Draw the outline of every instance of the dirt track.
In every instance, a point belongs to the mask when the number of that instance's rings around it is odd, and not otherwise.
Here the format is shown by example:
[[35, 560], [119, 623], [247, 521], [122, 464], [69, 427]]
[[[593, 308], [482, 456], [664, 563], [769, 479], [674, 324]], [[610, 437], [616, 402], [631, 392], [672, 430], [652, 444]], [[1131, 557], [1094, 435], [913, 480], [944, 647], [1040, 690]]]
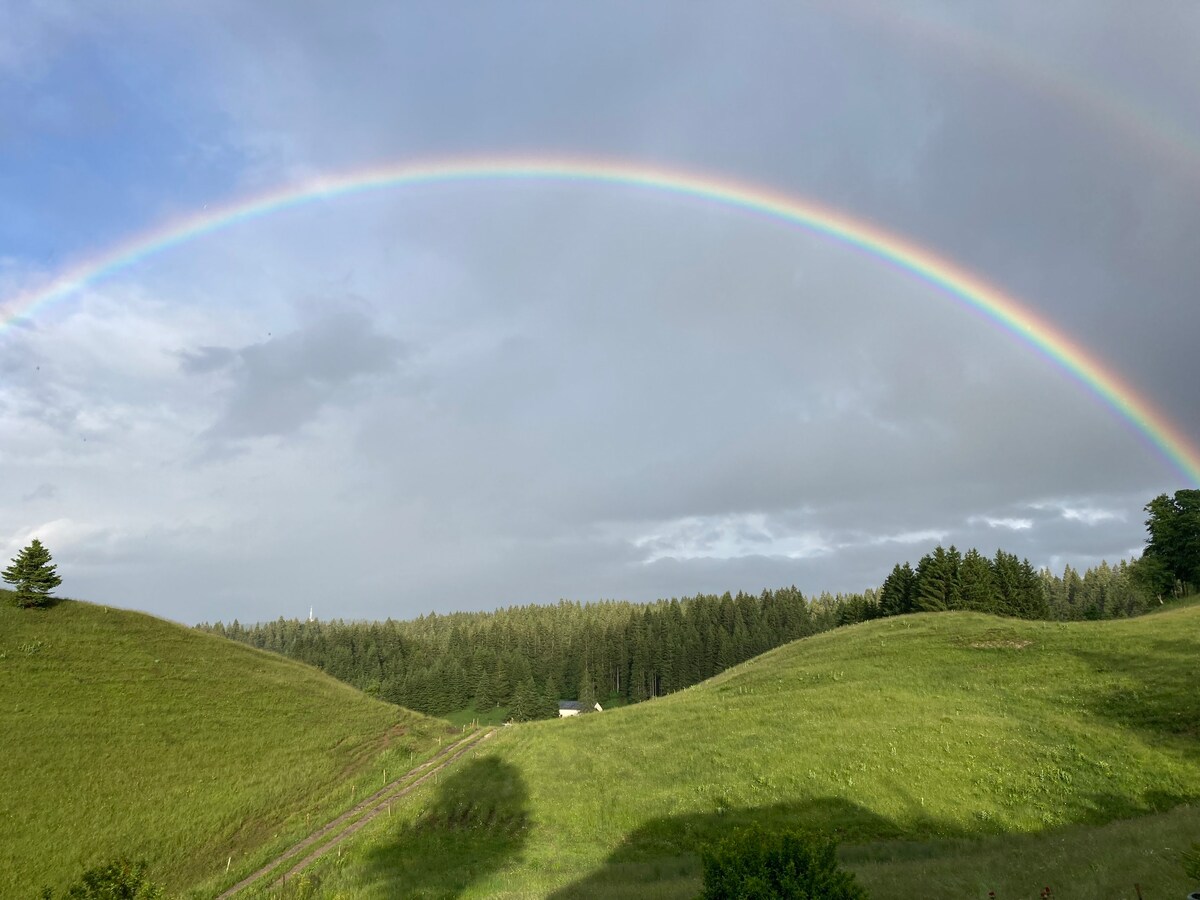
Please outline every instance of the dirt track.
[[441, 749], [432, 758], [410, 770], [335, 819], [320, 828], [241, 881], [218, 895], [217, 900], [226, 900], [272, 873], [292, 859], [315, 845], [319, 846], [285, 871], [277, 875], [276, 881], [292, 877], [340, 844], [384, 811], [392, 801], [404, 797], [493, 733], [492, 729], [483, 729]]

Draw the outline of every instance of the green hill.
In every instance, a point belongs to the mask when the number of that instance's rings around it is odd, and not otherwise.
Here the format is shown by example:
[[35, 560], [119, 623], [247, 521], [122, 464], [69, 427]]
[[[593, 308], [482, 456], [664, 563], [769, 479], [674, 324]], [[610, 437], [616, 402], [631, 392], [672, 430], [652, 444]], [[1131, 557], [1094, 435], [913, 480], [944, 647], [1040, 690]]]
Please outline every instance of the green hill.
[[1027, 622], [970, 613], [924, 614], [874, 621], [794, 642], [678, 694], [604, 714], [504, 728], [478, 755], [389, 821], [372, 823], [340, 861], [317, 866], [325, 897], [372, 898], [396, 895], [691, 897], [700, 887], [696, 847], [739, 823], [756, 822], [822, 832], [838, 837], [844, 859], [876, 897], [1036, 897], [1045, 885], [1059, 898], [1132, 897], [1137, 881], [1147, 897], [1185, 896], [1188, 888], [1177, 858], [1182, 845], [1200, 838], [1200, 667], [1200, 606], [1194, 603], [1133, 620], [1090, 623]]
[[18, 610], [0, 598], [0, 861], [0, 897], [33, 897], [43, 885], [61, 888], [89, 868], [122, 853], [149, 860], [152, 877], [190, 896], [211, 896], [300, 835], [381, 784], [389, 767], [393, 777], [432, 752], [448, 725], [375, 700], [307, 666], [142, 614], [66, 600], [47, 610]]

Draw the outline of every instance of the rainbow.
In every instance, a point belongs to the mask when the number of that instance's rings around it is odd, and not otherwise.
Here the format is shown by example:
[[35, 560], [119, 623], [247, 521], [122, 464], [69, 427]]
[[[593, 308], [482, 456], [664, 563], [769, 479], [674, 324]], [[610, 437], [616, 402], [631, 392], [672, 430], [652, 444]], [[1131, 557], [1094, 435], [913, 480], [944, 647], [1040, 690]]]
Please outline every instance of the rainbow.
[[1045, 355], [1109, 406], [1160, 450], [1190, 482], [1200, 486], [1200, 454], [1180, 429], [1120, 377], [1053, 325], [989, 283], [925, 248], [840, 211], [760, 186], [705, 174], [624, 162], [550, 157], [495, 158], [484, 157], [395, 164], [311, 179], [184, 218], [138, 236], [74, 267], [43, 286], [0, 304], [0, 332], [92, 283], [133, 267], [141, 260], [210, 233], [309, 202], [419, 184], [496, 180], [546, 182], [562, 181], [639, 188], [705, 201], [790, 224], [848, 245], [931, 284]]

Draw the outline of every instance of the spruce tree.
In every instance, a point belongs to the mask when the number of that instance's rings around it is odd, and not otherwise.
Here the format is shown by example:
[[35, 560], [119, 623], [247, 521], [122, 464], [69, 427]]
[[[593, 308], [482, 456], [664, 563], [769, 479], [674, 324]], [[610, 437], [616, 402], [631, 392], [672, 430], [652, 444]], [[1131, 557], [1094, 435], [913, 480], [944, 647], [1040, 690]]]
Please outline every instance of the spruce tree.
[[531, 674], [521, 682], [514, 693], [512, 708], [510, 712], [512, 719], [518, 722], [530, 721], [537, 718], [541, 707], [537, 690]]
[[2, 572], [4, 582], [14, 585], [16, 605], [23, 607], [46, 607], [54, 599], [50, 592], [61, 584], [61, 578], [57, 575], [55, 566], [51, 564], [51, 554], [36, 538], [12, 560], [11, 565]]
[[491, 679], [487, 672], [481, 672], [477, 682], [474, 700], [474, 707], [476, 711], [483, 712], [492, 709], [497, 705], [492, 685]]
[[557, 678], [552, 674], [547, 679], [540, 694], [540, 705], [538, 718], [556, 718], [559, 713], [559, 703], [560, 697]]
[[928, 554], [920, 560], [916, 572], [916, 605], [920, 611], [937, 611], [961, 608], [961, 593], [959, 581], [959, 567], [960, 559], [957, 550], [952, 546], [949, 551], [939, 545], [932, 554]]
[[997, 607], [992, 568], [988, 560], [973, 547], [964, 555], [960, 569], [960, 577], [963, 608], [981, 612], [995, 612]]
[[882, 614], [886, 616], [898, 615], [913, 612], [916, 606], [915, 598], [916, 586], [915, 573], [907, 561], [902, 566], [897, 564], [881, 586], [879, 603]]
[[596, 695], [590, 672], [587, 666], [585, 666], [580, 681], [580, 685], [578, 693], [578, 699], [581, 705], [583, 713], [592, 712], [597, 701]]

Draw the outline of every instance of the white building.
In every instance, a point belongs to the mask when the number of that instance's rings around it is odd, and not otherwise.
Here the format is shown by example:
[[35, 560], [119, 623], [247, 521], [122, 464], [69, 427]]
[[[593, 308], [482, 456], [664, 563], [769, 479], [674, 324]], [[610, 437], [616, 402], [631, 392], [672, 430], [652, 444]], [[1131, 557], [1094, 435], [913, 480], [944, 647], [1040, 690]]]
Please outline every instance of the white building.
[[[584, 705], [578, 701], [564, 700], [559, 700], [558, 707], [559, 717], [569, 717], [578, 715], [584, 711]], [[593, 709], [597, 712], [603, 711], [601, 706], [598, 702], [594, 704]]]

